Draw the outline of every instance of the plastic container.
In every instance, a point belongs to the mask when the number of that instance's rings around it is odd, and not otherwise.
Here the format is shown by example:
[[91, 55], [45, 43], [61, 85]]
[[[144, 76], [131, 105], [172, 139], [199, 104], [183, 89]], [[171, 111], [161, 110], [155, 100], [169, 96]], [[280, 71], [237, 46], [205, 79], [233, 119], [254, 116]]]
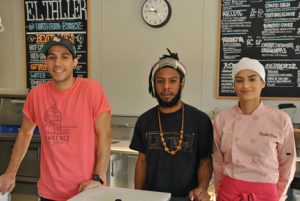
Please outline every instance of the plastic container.
[[300, 199], [300, 190], [294, 189], [293, 190], [292, 195], [293, 199], [291, 200], [295, 201], [299, 201]]
[[0, 193], [0, 201], [11, 201], [11, 194], [10, 193], [6, 193], [4, 194]]

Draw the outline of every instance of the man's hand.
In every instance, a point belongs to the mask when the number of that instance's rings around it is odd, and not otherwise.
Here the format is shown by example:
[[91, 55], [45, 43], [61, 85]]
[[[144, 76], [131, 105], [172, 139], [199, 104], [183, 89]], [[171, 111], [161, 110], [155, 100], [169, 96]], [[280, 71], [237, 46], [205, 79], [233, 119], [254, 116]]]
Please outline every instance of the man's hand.
[[189, 199], [192, 201], [210, 201], [210, 196], [207, 191], [200, 187], [198, 187], [189, 192]]
[[0, 175], [0, 193], [11, 192], [15, 186], [15, 181], [16, 179], [15, 174], [10, 173], [6, 173], [2, 175]]
[[92, 180], [90, 180], [82, 182], [79, 188], [78, 192], [80, 192], [84, 191], [88, 189], [100, 187], [101, 186], [100, 182]]

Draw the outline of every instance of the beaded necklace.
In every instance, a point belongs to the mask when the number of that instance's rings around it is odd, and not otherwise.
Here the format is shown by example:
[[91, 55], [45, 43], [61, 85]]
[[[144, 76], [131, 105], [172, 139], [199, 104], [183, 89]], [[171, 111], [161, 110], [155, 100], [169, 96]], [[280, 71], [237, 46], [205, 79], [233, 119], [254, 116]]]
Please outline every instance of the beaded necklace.
[[178, 151], [182, 149], [183, 136], [184, 128], [184, 103], [182, 103], [182, 118], [181, 125], [180, 134], [179, 138], [178, 143], [175, 150], [171, 150], [167, 145], [164, 138], [164, 134], [163, 134], [161, 122], [160, 115], [159, 105], [158, 104], [158, 109], [157, 111], [159, 124], [160, 134], [161, 141], [165, 151], [170, 154], [173, 155], [175, 155]]

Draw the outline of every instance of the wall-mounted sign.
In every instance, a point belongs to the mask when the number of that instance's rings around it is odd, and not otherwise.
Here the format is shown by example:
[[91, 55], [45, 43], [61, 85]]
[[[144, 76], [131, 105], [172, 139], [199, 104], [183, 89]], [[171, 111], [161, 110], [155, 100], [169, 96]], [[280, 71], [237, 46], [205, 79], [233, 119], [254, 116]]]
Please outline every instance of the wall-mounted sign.
[[232, 84], [231, 72], [233, 63], [237, 63], [241, 57], [247, 57], [257, 59], [265, 66], [266, 74], [266, 86], [262, 93], [262, 97], [279, 98], [300, 98], [300, 5], [299, 1], [289, 0], [279, 1], [269, 0], [241, 0], [237, 1], [229, 0], [219, 0], [219, 54], [217, 70], [218, 74], [218, 98], [227, 98], [234, 97], [235, 93]]
[[44, 63], [44, 56], [39, 52], [43, 46], [48, 40], [56, 35], [58, 36], [62, 36], [69, 39], [74, 43], [79, 61], [78, 65], [73, 74], [78, 77], [88, 77], [88, 20], [88, 0], [42, 0], [36, 1], [28, 0], [24, 0], [25, 37], [26, 55], [26, 68], [27, 88], [31, 88], [41, 83], [46, 82], [51, 79]]

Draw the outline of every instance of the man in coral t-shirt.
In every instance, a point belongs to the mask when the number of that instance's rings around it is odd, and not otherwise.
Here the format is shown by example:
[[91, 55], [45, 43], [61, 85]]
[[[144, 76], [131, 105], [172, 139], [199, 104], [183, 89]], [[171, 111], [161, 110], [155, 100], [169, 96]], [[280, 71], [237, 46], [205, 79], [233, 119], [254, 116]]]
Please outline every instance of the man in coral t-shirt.
[[23, 110], [23, 122], [15, 143], [9, 165], [5, 173], [0, 176], [0, 192], [11, 192], [15, 185], [16, 175], [17, 171], [30, 143], [35, 127], [38, 126], [40, 132], [41, 142], [41, 147], [40, 178], [38, 182], [38, 193], [42, 201], [52, 200], [61, 201], [66, 200], [80, 192], [90, 188], [95, 188], [105, 184], [105, 176], [109, 161], [111, 138], [111, 109], [105, 94], [100, 84], [93, 80], [73, 77], [73, 70], [77, 65], [78, 61], [75, 49], [71, 41], [64, 38], [55, 36], [45, 44], [41, 51], [46, 56], [45, 63], [52, 80], [46, 83], [38, 85], [31, 90], [26, 99]]

